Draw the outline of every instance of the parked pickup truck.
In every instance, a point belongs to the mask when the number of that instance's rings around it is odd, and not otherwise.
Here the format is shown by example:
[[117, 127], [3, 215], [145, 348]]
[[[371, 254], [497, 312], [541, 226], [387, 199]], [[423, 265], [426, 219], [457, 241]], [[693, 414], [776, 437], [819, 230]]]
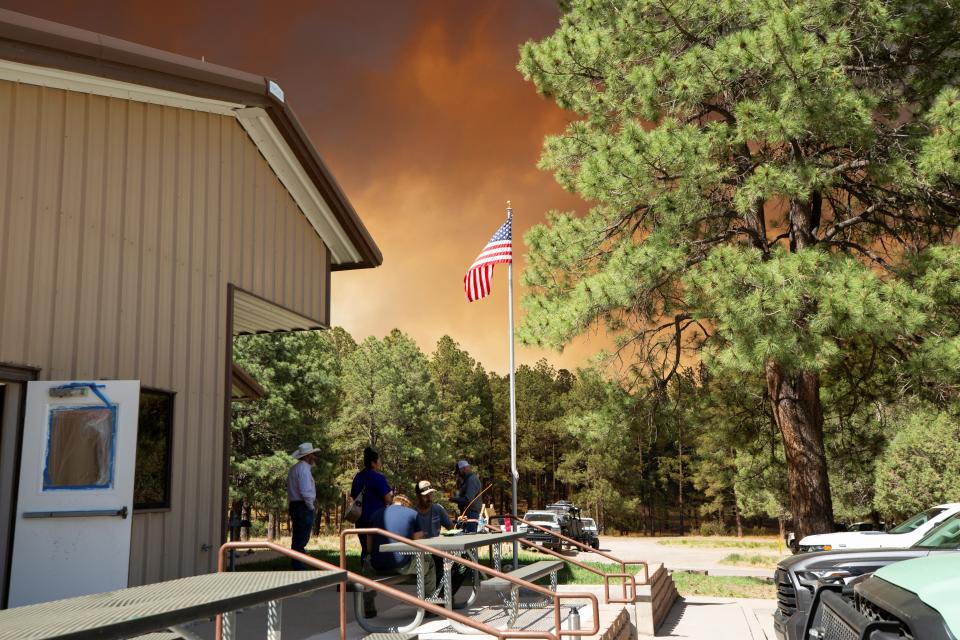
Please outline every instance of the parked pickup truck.
[[[550, 534], [522, 523], [518, 525], [518, 531], [524, 533], [526, 539], [551, 549], [558, 550], [562, 549], [562, 543], [560, 539]], [[555, 513], [551, 511], [529, 511], [524, 514], [523, 519], [534, 523], [539, 526], [549, 530], [553, 533], [561, 534], [561, 526], [560, 517]]]
[[937, 506], [915, 515], [888, 532], [872, 531], [840, 532], [807, 536], [799, 541], [799, 553], [851, 549], [904, 548], [910, 547], [932, 530], [940, 522], [960, 512], [960, 503], [950, 503]]
[[931, 556], [960, 555], [960, 512], [951, 517], [943, 521], [913, 546], [908, 549], [885, 549], [820, 552], [797, 555], [786, 558], [779, 563], [775, 573], [778, 603], [774, 616], [774, 629], [779, 640], [808, 640], [804, 633], [808, 618], [812, 618], [814, 629], [818, 626], [820, 612], [813, 610], [814, 593], [820, 584], [847, 585], [885, 566], [902, 561]]
[[807, 637], [823, 640], [846, 640], [854, 638], [868, 640], [956, 640], [960, 635], [960, 553], [946, 557], [924, 557], [888, 565], [877, 570], [872, 576], [857, 582], [850, 591], [838, 586], [822, 586], [816, 597], [820, 602], [821, 617], [818, 626], [809, 625]]

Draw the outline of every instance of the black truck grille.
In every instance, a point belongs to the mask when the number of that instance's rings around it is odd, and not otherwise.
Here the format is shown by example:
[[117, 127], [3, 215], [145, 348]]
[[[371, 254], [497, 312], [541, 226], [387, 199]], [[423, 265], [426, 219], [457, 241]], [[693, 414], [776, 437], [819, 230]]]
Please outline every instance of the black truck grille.
[[858, 593], [851, 599], [835, 591], [822, 592], [821, 598], [822, 612], [820, 626], [822, 640], [858, 640], [862, 638], [896, 638], [900, 640], [914, 640], [905, 625], [897, 618], [868, 600]]
[[785, 617], [790, 617], [797, 609], [797, 597], [796, 590], [787, 571], [778, 568], [775, 573], [775, 581], [777, 589], [777, 594], [778, 608]]
[[859, 640], [860, 634], [840, 618], [832, 608], [826, 607], [823, 612], [821, 624], [822, 624], [822, 634], [821, 638], [824, 640]]

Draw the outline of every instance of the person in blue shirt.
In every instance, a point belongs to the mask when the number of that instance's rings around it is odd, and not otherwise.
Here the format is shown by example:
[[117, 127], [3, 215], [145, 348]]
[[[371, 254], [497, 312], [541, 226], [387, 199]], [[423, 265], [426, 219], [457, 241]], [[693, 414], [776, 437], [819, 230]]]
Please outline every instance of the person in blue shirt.
[[428, 480], [422, 480], [417, 483], [416, 488], [417, 503], [416, 508], [418, 514], [421, 530], [426, 538], [439, 537], [441, 529], [453, 529], [453, 524], [446, 510], [443, 506], [433, 502], [433, 495], [436, 491]]
[[[421, 539], [425, 537], [421, 528], [417, 511], [412, 508], [409, 499], [402, 495], [398, 495], [393, 498], [393, 504], [387, 506], [372, 516], [370, 526], [388, 531], [408, 539]], [[370, 553], [364, 561], [362, 567], [363, 574], [369, 577], [375, 577], [387, 575], [416, 575], [417, 567], [412, 555], [388, 552], [380, 552], [380, 546], [395, 541], [385, 536], [379, 535], [373, 537]], [[424, 586], [426, 595], [432, 595], [436, 588], [435, 570], [432, 556], [423, 556], [424, 568]], [[368, 618], [377, 616], [375, 604], [376, 592], [364, 590], [364, 617]]]
[[[364, 468], [354, 476], [350, 493], [351, 498], [355, 499], [362, 494], [362, 513], [356, 524], [357, 528], [370, 527], [374, 515], [392, 502], [393, 498], [393, 492], [382, 472], [382, 463], [378, 452], [370, 447], [366, 447], [363, 452]], [[369, 553], [369, 536], [360, 535], [361, 553], [361, 562]]]
[[[422, 480], [417, 483], [416, 488], [417, 503], [415, 507], [418, 514], [420, 528], [426, 538], [439, 537], [441, 529], [453, 529], [453, 524], [446, 509], [442, 506], [433, 502], [433, 496], [436, 491], [428, 480]], [[455, 594], [464, 580], [465, 572], [463, 565], [455, 564], [452, 571], [452, 590]], [[436, 584], [441, 584], [443, 576], [443, 560], [438, 556], [433, 556], [435, 579]]]

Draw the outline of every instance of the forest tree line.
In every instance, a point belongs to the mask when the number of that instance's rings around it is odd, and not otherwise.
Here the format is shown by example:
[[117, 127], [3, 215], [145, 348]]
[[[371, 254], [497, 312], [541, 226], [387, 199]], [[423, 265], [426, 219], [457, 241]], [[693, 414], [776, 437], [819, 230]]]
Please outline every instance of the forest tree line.
[[[447, 335], [427, 354], [411, 338], [397, 329], [381, 339], [370, 337], [358, 343], [342, 328], [323, 331], [237, 337], [234, 357], [268, 392], [261, 400], [234, 404], [231, 464], [231, 507], [254, 521], [254, 534], [278, 535], [286, 520], [285, 474], [294, 462], [290, 454], [300, 442], [309, 441], [323, 450], [314, 469], [318, 485], [318, 528], [337, 529], [351, 478], [361, 466], [363, 448], [371, 443], [381, 454], [390, 485], [410, 495], [417, 479], [429, 479], [448, 493], [454, 489], [454, 464], [460, 457], [470, 460], [484, 485], [492, 484], [487, 498], [501, 514], [509, 511], [509, 378], [486, 369]], [[673, 534], [684, 532], [739, 533], [790, 522], [783, 447], [762, 376], [712, 376], [707, 366], [681, 367], [668, 383], [626, 386], [614, 368], [556, 369], [543, 360], [516, 370], [520, 510], [539, 508], [558, 499], [572, 499], [609, 531]], [[938, 502], [960, 499], [960, 423], [953, 387], [908, 385], [898, 372], [873, 370], [867, 379], [842, 368], [824, 379], [825, 431], [836, 521], [899, 519]]]

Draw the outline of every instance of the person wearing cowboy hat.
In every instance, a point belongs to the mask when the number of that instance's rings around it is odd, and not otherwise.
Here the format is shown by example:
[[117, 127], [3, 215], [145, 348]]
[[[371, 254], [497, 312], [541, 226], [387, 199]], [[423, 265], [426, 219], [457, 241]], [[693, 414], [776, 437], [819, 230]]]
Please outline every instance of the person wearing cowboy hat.
[[[309, 442], [304, 442], [291, 454], [297, 461], [289, 471], [287, 481], [287, 489], [292, 532], [292, 549], [301, 553], [306, 553], [305, 549], [309, 540], [314, 521], [315, 503], [317, 493], [315, 481], [311, 472], [311, 468], [315, 460], [315, 454], [320, 451]], [[291, 559], [292, 570], [304, 570], [308, 568], [299, 560]]]

